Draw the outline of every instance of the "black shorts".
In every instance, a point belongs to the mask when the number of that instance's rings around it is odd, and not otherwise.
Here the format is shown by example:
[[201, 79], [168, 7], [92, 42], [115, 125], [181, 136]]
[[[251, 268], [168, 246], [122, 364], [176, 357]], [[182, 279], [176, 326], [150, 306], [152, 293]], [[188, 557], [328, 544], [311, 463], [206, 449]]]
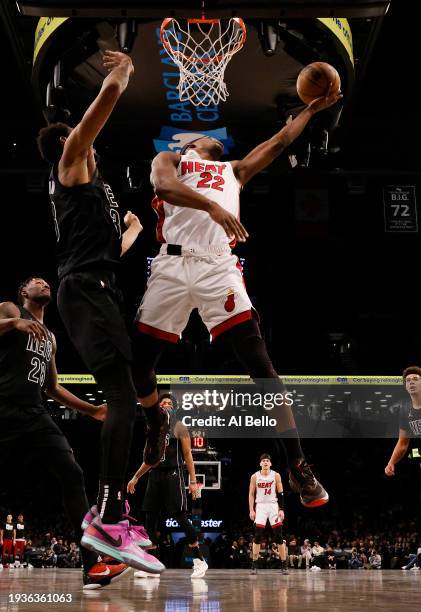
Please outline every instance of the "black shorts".
[[127, 361], [131, 361], [132, 355], [129, 337], [122, 314], [122, 300], [121, 293], [115, 285], [114, 273], [90, 270], [70, 273], [61, 280], [57, 296], [58, 309], [69, 336], [76, 349], [90, 372], [94, 373], [113, 362], [121, 356]]
[[187, 511], [187, 499], [184, 478], [181, 468], [175, 467], [172, 469], [156, 469], [150, 471], [146, 491], [142, 505], [142, 510], [148, 512], [162, 512], [169, 516], [177, 512], [183, 511]]
[[0, 463], [4, 456], [10, 461], [11, 452], [20, 452], [24, 448], [26, 457], [30, 460], [46, 455], [51, 459], [55, 452], [73, 452], [65, 436], [46, 411], [41, 413], [38, 408], [32, 411], [29, 406], [25, 407], [12, 404], [2, 404], [0, 406]]

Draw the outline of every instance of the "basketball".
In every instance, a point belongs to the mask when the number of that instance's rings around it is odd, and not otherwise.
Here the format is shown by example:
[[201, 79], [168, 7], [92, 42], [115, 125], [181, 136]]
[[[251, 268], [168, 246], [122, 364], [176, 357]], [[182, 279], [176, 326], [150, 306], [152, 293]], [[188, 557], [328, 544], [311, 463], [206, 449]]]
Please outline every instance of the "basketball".
[[323, 62], [314, 62], [304, 67], [299, 74], [297, 80], [297, 92], [299, 97], [305, 104], [309, 104], [316, 98], [326, 95], [328, 91], [330, 83], [332, 83], [332, 92], [339, 92], [341, 85], [340, 76], [336, 69], [330, 64]]

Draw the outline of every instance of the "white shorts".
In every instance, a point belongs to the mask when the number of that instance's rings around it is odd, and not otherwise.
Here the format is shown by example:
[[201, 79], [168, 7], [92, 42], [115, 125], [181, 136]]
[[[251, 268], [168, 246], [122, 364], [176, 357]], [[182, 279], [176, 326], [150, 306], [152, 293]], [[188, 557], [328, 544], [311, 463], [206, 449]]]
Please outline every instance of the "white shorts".
[[192, 309], [197, 308], [202, 319], [213, 338], [237, 324], [252, 318], [252, 306], [244, 284], [242, 270], [237, 257], [229, 251], [218, 254], [211, 254], [204, 252], [199, 255], [188, 253], [181, 255], [172, 255], [162, 254], [163, 249], [154, 259], [151, 266], [151, 273], [143, 299], [139, 307], [136, 318], [139, 331], [176, 343], [188, 322]]
[[277, 527], [283, 524], [278, 517], [279, 507], [277, 502], [273, 502], [269, 503], [265, 502], [266, 503], [256, 503], [256, 514], [255, 523], [256, 527], [260, 527], [264, 528], [266, 525], [268, 519], [271, 527]]

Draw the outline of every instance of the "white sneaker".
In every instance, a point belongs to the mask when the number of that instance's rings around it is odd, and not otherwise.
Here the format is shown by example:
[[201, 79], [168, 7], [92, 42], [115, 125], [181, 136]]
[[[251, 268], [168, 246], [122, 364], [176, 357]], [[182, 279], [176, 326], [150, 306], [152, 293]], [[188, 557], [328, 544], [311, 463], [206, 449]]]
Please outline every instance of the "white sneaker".
[[402, 570], [406, 570], [407, 569], [406, 565], [401, 567]]
[[321, 568], [317, 566], [315, 566], [315, 565], [311, 567], [310, 570], [311, 571], [316, 572], [321, 571]]
[[138, 570], [134, 572], [134, 577], [137, 578], [160, 578], [160, 574], [156, 574], [147, 572], [142, 570]]
[[420, 568], [418, 566], [414, 566], [409, 570], [412, 571], [419, 571]]
[[193, 572], [191, 576], [192, 580], [194, 578], [202, 578], [205, 574], [208, 568], [208, 563], [207, 565], [206, 561], [195, 558], [193, 561]]

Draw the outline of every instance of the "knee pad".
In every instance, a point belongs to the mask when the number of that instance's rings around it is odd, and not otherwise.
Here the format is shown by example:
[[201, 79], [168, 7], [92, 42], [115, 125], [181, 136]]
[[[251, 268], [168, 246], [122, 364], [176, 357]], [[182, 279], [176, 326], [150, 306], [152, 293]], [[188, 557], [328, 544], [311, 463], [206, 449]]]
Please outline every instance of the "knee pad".
[[255, 544], [259, 544], [261, 543], [264, 532], [264, 529], [265, 528], [256, 526], [255, 528], [255, 532], [254, 536], [253, 541]]
[[282, 530], [282, 526], [281, 525], [273, 528], [272, 527], [274, 540], [276, 544], [281, 545], [284, 543]]

